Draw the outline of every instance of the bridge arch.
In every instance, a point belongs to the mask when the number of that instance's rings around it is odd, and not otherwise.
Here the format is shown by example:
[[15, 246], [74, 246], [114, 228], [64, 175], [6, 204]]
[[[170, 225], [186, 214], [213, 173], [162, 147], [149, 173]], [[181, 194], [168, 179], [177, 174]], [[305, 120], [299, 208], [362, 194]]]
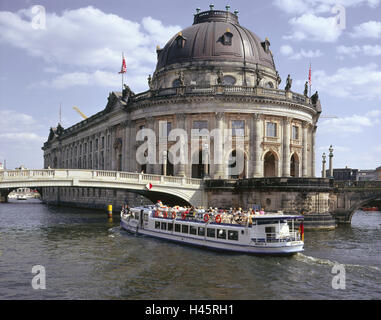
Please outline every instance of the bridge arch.
[[175, 204], [200, 206], [205, 205], [206, 201], [204, 198], [203, 185], [202, 180], [186, 178], [124, 172], [96, 170], [81, 170], [61, 169], [51, 170], [15, 170], [2, 172], [0, 176], [0, 189], [8, 189], [22, 187], [44, 188], [47, 187], [66, 187], [89, 188], [119, 189], [134, 193], [141, 194], [155, 203], [158, 200], [166, 201], [171, 205]]

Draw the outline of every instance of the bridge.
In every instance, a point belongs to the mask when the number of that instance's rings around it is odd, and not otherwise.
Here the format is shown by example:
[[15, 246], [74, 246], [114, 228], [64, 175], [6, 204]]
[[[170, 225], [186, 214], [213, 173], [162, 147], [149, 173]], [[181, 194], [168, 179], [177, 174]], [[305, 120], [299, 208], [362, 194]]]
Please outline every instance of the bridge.
[[205, 195], [203, 191], [203, 180], [197, 179], [136, 173], [114, 171], [69, 169], [46, 169], [42, 170], [14, 170], [0, 171], [0, 187], [1, 195], [6, 197], [12, 190], [23, 187], [36, 188], [40, 189], [46, 187], [72, 187], [95, 188], [120, 189], [143, 195], [155, 203], [160, 200], [171, 205], [185, 205], [202, 206], [206, 205]]
[[291, 178], [279, 177], [224, 180], [205, 180], [181, 177], [113, 171], [97, 170], [65, 169], [44, 169], [42, 170], [12, 170], [0, 171], [0, 190], [1, 196], [5, 197], [13, 190], [21, 187], [25, 187], [41, 189], [47, 187], [65, 187], [119, 189], [142, 195], [154, 202], [160, 200], [169, 205], [215, 206], [222, 207], [238, 207], [245, 203], [248, 207], [253, 203], [265, 203], [270, 210], [283, 210], [287, 212], [300, 214], [303, 210], [307, 217], [324, 221], [324, 216], [328, 214], [339, 223], [350, 223], [354, 213], [368, 202], [374, 200], [381, 199], [381, 181], [336, 181], [326, 178]]
[[338, 223], [350, 223], [355, 212], [368, 203], [373, 200], [381, 200], [381, 181], [335, 181], [333, 185], [334, 189], [331, 195], [330, 211]]

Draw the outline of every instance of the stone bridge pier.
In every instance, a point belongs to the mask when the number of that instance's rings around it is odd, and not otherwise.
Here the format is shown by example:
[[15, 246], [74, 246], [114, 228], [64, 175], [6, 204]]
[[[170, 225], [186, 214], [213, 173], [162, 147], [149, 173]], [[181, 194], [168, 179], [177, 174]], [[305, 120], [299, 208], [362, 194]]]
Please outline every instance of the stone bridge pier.
[[206, 192], [208, 193], [209, 205], [215, 207], [243, 207], [246, 209], [255, 206], [259, 206], [270, 212], [282, 211], [286, 214], [304, 214], [304, 225], [306, 229], [333, 229], [337, 226], [334, 218], [329, 211], [329, 205], [330, 195], [333, 189], [331, 180], [327, 178], [254, 178], [238, 180], [214, 180], [206, 181]]

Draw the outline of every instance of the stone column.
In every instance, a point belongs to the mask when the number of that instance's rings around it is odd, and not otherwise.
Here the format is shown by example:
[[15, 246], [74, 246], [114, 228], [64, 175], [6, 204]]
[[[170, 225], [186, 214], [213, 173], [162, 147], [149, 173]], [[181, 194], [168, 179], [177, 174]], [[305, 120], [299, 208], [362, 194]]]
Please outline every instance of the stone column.
[[314, 125], [312, 131], [312, 143], [311, 148], [312, 164], [312, 168], [311, 177], [315, 177], [315, 145], [316, 133], [317, 127], [318, 126]]
[[[155, 132], [155, 118], [153, 117], [147, 117], [146, 120], [147, 128]], [[156, 163], [152, 163], [148, 162], [147, 165], [147, 173], [152, 174], [156, 173], [155, 172]], [[156, 146], [156, 142], [155, 140], [155, 144]], [[155, 155], [156, 157], [156, 154]]]
[[111, 170], [116, 170], [117, 168], [116, 163], [117, 165], [116, 158], [115, 139], [116, 133], [116, 129], [115, 127], [111, 127], [110, 129], [111, 133]]
[[333, 178], [333, 151], [332, 145], [330, 145], [329, 152], [330, 152], [329, 155], [329, 178]]
[[262, 116], [259, 114], [253, 114], [252, 119], [252, 128], [254, 136], [252, 141], [251, 146], [253, 157], [253, 177], [263, 177], [263, 162], [261, 159], [262, 153], [262, 149], [261, 145], [263, 138], [263, 123]]
[[325, 178], [326, 178], [326, 165], [325, 167], [326, 161], [326, 157], [325, 153], [323, 153], [322, 158], [322, 177]]
[[[186, 125], [185, 127], [186, 118], [186, 114], [176, 114], [177, 124], [177, 128], [182, 129], [185, 131], [186, 131]], [[184, 159], [186, 158], [182, 159], [181, 160], [179, 164], [177, 164], [177, 176], [185, 177], [186, 173], [185, 170], [185, 166], [186, 168], [184, 161], [188, 161], [188, 159]], [[188, 143], [187, 141], [185, 148], [188, 148]]]
[[308, 175], [308, 150], [307, 152], [308, 144], [308, 123], [304, 121], [302, 124], [303, 131], [302, 134], [302, 177], [307, 177]]
[[283, 160], [283, 171], [282, 176], [287, 177], [291, 176], [290, 175], [290, 128], [291, 118], [287, 117], [283, 119]]
[[[216, 122], [216, 126], [218, 137], [214, 137], [213, 145], [213, 149], [214, 155], [213, 154], [214, 172], [214, 179], [225, 178], [224, 169], [224, 117], [224, 113], [222, 112], [216, 112], [215, 114]], [[219, 146], [216, 146], [218, 142]]]

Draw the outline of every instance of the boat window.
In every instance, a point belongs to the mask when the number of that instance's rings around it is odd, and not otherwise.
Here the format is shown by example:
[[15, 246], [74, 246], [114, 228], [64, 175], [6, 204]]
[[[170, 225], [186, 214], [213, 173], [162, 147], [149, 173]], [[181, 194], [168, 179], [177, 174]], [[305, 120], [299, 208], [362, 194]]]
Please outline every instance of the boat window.
[[201, 236], [205, 236], [205, 228], [203, 227], [199, 227], [198, 230], [198, 235]]
[[173, 223], [168, 223], [168, 227], [167, 225], [168, 229], [168, 231], [172, 231], [173, 229]]
[[228, 239], [231, 240], [238, 240], [238, 231], [236, 231], [228, 230]]
[[148, 221], [148, 214], [144, 214], [144, 221]]
[[207, 237], [210, 237], [215, 238], [215, 229], [213, 228], [207, 228]]
[[159, 221], [155, 221], [155, 229], [160, 229], [160, 222]]
[[226, 230], [224, 229], [217, 229], [217, 238], [222, 239], [226, 239]]
[[197, 227], [193, 226], [190, 226], [189, 231], [190, 234], [197, 235]]
[[189, 225], [182, 225], [182, 233], [188, 233], [188, 228], [189, 230], [188, 226]]
[[161, 230], [166, 230], [167, 223], [165, 222], [161, 222]]
[[175, 224], [175, 232], [180, 232], [181, 230], [181, 225], [179, 224]]

